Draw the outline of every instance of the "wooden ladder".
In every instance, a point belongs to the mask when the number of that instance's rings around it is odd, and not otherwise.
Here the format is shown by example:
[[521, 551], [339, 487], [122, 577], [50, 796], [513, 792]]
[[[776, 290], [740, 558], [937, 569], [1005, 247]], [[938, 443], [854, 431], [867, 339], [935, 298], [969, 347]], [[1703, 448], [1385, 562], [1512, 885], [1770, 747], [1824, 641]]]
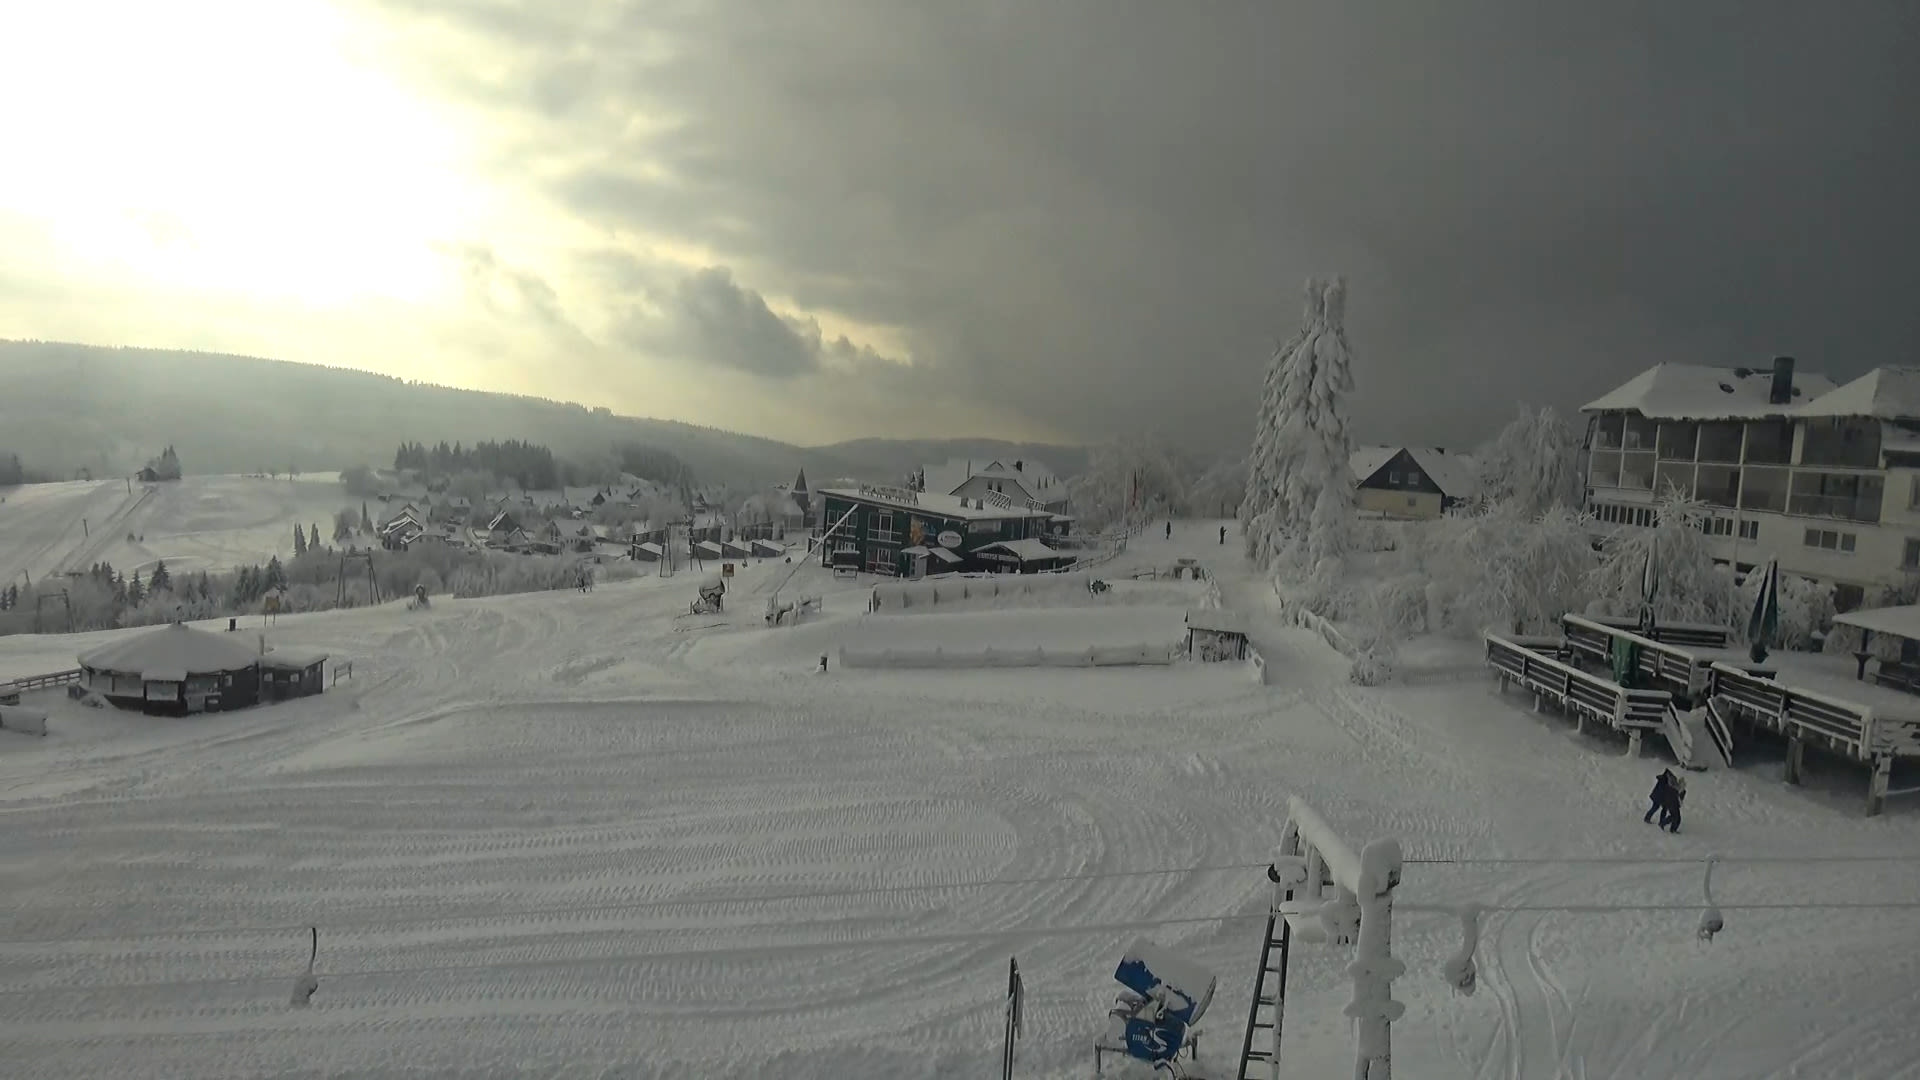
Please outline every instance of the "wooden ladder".
[[[1279, 1052], [1291, 934], [1289, 926], [1276, 902], [1269, 912], [1239, 1065], [1236, 1075], [1240, 1080], [1279, 1080]], [[1256, 1047], [1256, 1034], [1265, 1032], [1264, 1047]], [[1293, 890], [1287, 890], [1283, 900], [1293, 899]]]

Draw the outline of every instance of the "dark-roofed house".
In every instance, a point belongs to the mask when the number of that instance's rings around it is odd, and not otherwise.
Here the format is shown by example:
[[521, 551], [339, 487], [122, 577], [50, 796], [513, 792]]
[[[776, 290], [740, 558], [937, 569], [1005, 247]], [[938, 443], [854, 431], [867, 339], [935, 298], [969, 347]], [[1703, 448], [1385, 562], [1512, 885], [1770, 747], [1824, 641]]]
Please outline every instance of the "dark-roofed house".
[[1356, 449], [1350, 457], [1350, 467], [1357, 486], [1356, 507], [1363, 513], [1402, 519], [1428, 519], [1440, 517], [1445, 511], [1473, 497], [1478, 488], [1473, 463], [1461, 455], [1449, 454], [1442, 448], [1391, 446], [1369, 446]]
[[161, 714], [180, 714], [237, 709], [258, 703], [260, 653], [235, 639], [177, 623], [126, 638], [80, 655], [81, 684], [120, 707]]

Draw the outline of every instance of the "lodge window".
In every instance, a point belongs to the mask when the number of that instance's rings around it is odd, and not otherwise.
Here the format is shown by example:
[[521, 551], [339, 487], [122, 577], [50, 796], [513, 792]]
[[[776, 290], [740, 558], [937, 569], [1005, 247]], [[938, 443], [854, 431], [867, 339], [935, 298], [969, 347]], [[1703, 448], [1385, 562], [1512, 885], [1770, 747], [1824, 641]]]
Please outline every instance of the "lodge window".
[[869, 518], [869, 537], [872, 541], [887, 543], [893, 542], [896, 538], [893, 529], [893, 516], [891, 510], [885, 511], [874, 511]]
[[1810, 528], [1805, 530], [1803, 541], [1804, 546], [1825, 550], [1852, 553], [1856, 550], [1857, 534], [1827, 529], [1816, 529]]
[[1905, 539], [1902, 566], [1905, 570], [1920, 569], [1920, 539]]
[[1399, 486], [1400, 482], [1400, 473], [1396, 470], [1390, 470], [1388, 474], [1388, 484], [1391, 486]]
[[1739, 523], [1738, 535], [1742, 540], [1758, 540], [1759, 521], [1746, 520]]
[[1417, 470], [1412, 470], [1407, 473], [1407, 482], [1408, 486], [1418, 486], [1422, 481], [1422, 474]]

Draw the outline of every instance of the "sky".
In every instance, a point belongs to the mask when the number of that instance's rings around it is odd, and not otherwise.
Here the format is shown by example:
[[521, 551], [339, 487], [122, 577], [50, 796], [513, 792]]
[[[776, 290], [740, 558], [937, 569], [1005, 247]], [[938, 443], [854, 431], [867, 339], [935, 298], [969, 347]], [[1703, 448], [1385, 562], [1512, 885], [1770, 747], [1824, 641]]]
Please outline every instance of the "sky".
[[1841, 378], [1887, 363], [1920, 364], [1920, 60], [1920, 5], [1907, 0], [1568, 3], [1502, 0], [1241, 3], [1228, 0], [806, 0], [273, 0], [40, 0], [0, 13], [0, 98], [9, 162], [0, 168], [0, 336], [230, 351], [575, 401], [812, 444], [852, 438], [973, 436], [1093, 443], [1153, 436], [1212, 453], [1244, 448], [1273, 346], [1296, 330], [1307, 275], [1347, 275], [1357, 431], [1368, 441], [1460, 446], [1481, 442], [1524, 401], [1572, 409], [1658, 361], [1761, 365], [1779, 353]]

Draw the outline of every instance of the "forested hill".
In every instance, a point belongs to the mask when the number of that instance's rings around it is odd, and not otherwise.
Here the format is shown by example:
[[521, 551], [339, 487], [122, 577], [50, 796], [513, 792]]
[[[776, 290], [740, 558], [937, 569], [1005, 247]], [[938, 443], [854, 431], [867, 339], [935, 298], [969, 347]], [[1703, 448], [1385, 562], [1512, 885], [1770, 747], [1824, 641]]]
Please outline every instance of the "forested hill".
[[686, 462], [703, 482], [755, 486], [789, 479], [802, 466], [817, 480], [846, 475], [894, 482], [914, 465], [955, 456], [1028, 455], [1068, 473], [1086, 461], [1081, 448], [1017, 446], [980, 440], [907, 441], [866, 439], [829, 447], [800, 448], [782, 442], [674, 421], [621, 416], [571, 403], [418, 384], [367, 372], [229, 355], [39, 342], [0, 342], [0, 451], [18, 455], [30, 471], [69, 477], [82, 466], [101, 476], [136, 470], [166, 444], [174, 445], [187, 471], [204, 474], [283, 470], [322, 471], [362, 464], [387, 465], [400, 443], [474, 442], [490, 439], [519, 439], [549, 447], [559, 457], [584, 463], [611, 456], [617, 446], [639, 444], [660, 448]]

